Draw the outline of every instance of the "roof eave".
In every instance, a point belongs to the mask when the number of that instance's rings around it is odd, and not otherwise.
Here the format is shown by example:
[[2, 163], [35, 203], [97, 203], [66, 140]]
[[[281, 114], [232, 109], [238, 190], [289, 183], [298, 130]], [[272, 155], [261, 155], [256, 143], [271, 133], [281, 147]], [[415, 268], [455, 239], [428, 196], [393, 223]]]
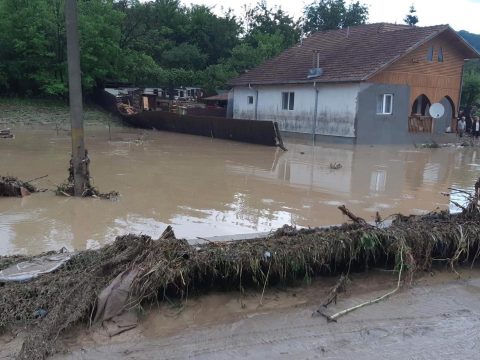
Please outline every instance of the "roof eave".
[[259, 81], [247, 82], [229, 83], [230, 86], [247, 86], [266, 85], [286, 85], [284, 84], [293, 85], [298, 84], [298, 85], [318, 83], [325, 83], [323, 84], [332, 83], [355, 83], [364, 81], [360, 78], [354, 78], [350, 79], [337, 79], [329, 80], [315, 79], [301, 80], [279, 81]]

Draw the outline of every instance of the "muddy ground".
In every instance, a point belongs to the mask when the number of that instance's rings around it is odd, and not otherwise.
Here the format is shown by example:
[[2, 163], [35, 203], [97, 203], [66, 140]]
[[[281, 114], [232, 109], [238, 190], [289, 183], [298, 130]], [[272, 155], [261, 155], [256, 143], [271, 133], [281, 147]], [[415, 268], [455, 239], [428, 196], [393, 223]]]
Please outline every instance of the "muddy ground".
[[[382, 302], [368, 306], [339, 319], [338, 323], [327, 323], [323, 317], [312, 316], [324, 296], [335, 282], [334, 278], [317, 279], [311, 285], [294, 288], [267, 290], [261, 303], [261, 293], [213, 293], [202, 297], [188, 299], [186, 303], [162, 304], [141, 314], [140, 324], [134, 329], [110, 338], [105, 327], [96, 326], [89, 328], [80, 325], [62, 338], [64, 352], [56, 355], [55, 359], [181, 359], [189, 358], [204, 359], [266, 359], [439, 359], [477, 359], [480, 348], [480, 269], [472, 269], [462, 269], [460, 279], [453, 273], [445, 270], [423, 275], [411, 286], [406, 286], [401, 292]], [[397, 278], [389, 272], [372, 271], [368, 274], [355, 274], [347, 292], [327, 310], [332, 313], [376, 297], [395, 287]], [[0, 337], [0, 359], [13, 359], [21, 344], [22, 330], [18, 329]]]

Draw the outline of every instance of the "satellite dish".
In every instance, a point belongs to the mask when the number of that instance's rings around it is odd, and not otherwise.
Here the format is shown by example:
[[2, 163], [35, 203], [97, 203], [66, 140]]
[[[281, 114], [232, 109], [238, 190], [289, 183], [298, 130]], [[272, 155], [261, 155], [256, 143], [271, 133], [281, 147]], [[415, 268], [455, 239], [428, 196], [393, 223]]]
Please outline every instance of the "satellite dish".
[[445, 112], [445, 110], [444, 106], [440, 103], [435, 103], [430, 106], [429, 112], [432, 117], [432, 118], [437, 119], [443, 116]]

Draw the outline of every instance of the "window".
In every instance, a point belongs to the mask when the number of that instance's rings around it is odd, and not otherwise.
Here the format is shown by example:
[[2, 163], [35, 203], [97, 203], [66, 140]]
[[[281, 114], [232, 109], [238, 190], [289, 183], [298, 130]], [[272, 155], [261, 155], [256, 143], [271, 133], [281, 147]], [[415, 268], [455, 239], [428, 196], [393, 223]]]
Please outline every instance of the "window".
[[294, 110], [294, 97], [295, 93], [293, 92], [282, 92], [282, 110]]
[[427, 56], [427, 60], [430, 62], [434, 61], [433, 60], [434, 48], [432, 45], [428, 50]]
[[248, 96], [247, 99], [248, 104], [253, 104], [254, 100], [253, 102], [253, 96]]
[[377, 96], [377, 114], [381, 114], [388, 115], [392, 114], [393, 110], [393, 94], [382, 94]]
[[443, 62], [444, 60], [443, 48], [440, 47], [438, 53], [438, 62]]

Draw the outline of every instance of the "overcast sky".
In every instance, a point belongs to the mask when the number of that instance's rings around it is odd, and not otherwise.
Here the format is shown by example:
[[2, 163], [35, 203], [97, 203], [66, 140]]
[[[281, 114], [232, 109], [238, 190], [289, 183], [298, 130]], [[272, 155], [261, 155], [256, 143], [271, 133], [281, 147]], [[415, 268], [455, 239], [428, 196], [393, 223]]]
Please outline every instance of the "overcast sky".
[[[361, 3], [366, 3], [369, 7], [369, 22], [380, 22], [403, 23], [403, 19], [408, 12], [409, 8], [412, 3], [415, 5], [419, 19], [418, 26], [424, 26], [442, 24], [449, 24], [456, 30], [465, 30], [475, 33], [480, 34], [480, 0], [418, 0], [414, 1], [410, 0], [360, 0]], [[258, 1], [254, 0], [181, 0], [186, 4], [204, 4], [214, 8], [216, 12], [221, 13], [223, 8], [231, 8], [240, 15], [242, 14], [242, 8], [243, 4], [248, 4], [253, 5]], [[301, 17], [304, 5], [312, 2], [308, 0], [267, 0], [267, 5], [271, 7], [277, 5], [296, 17]]]

